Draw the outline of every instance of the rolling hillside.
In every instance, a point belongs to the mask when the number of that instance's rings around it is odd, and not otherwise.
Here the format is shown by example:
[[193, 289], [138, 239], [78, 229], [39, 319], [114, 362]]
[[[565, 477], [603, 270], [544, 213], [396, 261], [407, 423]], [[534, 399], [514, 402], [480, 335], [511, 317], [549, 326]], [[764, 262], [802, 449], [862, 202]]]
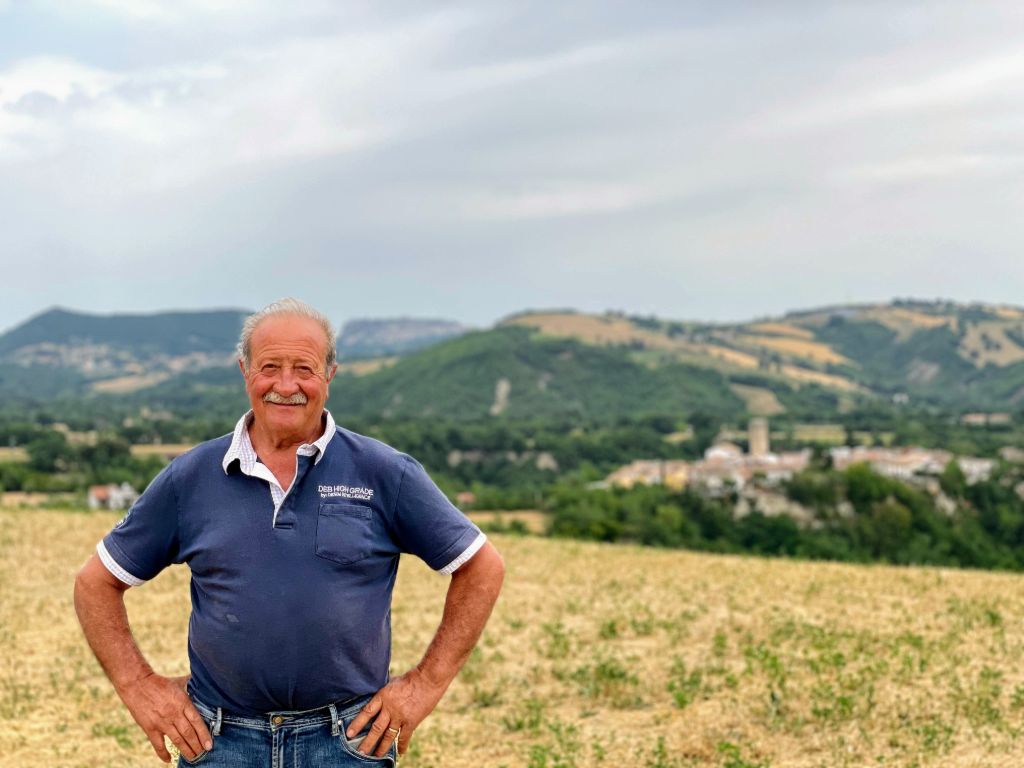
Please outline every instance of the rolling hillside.
[[[442, 321], [359, 321], [347, 327], [338, 342], [346, 355], [364, 359], [344, 361], [332, 391], [332, 406], [349, 417], [552, 418], [613, 419], [644, 414], [777, 415], [819, 419], [873, 399], [939, 407], [951, 411], [1018, 411], [1024, 404], [1024, 308], [913, 301], [885, 304], [826, 307], [738, 324], [705, 324], [617, 314], [591, 315], [566, 311], [521, 313], [485, 330], [459, 335], [464, 328]], [[237, 398], [232, 350], [243, 314], [239, 311], [101, 317], [51, 310], [0, 337], [0, 390], [13, 399], [43, 402], [58, 396], [116, 397], [157, 407]]]
[[705, 412], [722, 415], [742, 409], [742, 401], [730, 390], [727, 380], [718, 372], [674, 361], [652, 368], [637, 361], [622, 350], [584, 344], [572, 339], [542, 339], [522, 328], [504, 327], [489, 331], [473, 333], [398, 361], [393, 366], [365, 376], [347, 376], [336, 379], [331, 392], [332, 409], [347, 416], [483, 418], [489, 416], [516, 419], [572, 417], [598, 421], [645, 414]]
[[[1015, 307], [903, 301], [889, 304], [840, 306], [790, 313], [780, 318], [735, 325], [681, 323], [652, 318], [632, 318], [619, 315], [596, 316], [565, 313], [527, 313], [507, 319], [505, 324], [525, 326], [548, 338], [573, 338], [591, 345], [628, 348], [653, 360], [669, 358], [718, 371], [745, 389], [745, 399], [759, 398], [761, 405], [751, 409], [779, 412], [769, 395], [813, 383], [835, 393], [837, 397], [906, 395], [908, 400], [955, 408], [989, 410], [1020, 408], [1024, 401], [1024, 310]], [[762, 377], [761, 392], [750, 390], [752, 373]]]
[[[97, 315], [55, 308], [37, 315], [0, 336], [0, 377], [0, 393], [29, 393], [38, 400], [82, 396], [92, 393], [122, 396], [141, 391], [159, 398], [169, 388], [160, 386], [171, 380], [172, 388], [181, 386], [177, 377], [184, 372], [185, 380], [199, 372], [234, 368], [238, 337], [248, 310], [231, 310]], [[389, 320], [355, 320], [347, 322], [337, 340], [344, 372], [368, 373], [392, 362], [381, 357], [405, 354], [461, 334], [467, 329], [451, 321], [401, 318]], [[225, 378], [214, 374], [215, 381]]]

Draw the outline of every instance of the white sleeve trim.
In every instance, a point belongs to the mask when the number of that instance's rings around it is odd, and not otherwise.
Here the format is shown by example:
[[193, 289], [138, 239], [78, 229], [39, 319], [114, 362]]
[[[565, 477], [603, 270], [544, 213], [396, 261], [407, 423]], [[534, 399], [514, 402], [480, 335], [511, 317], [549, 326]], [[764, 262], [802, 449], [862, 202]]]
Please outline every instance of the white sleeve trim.
[[487, 538], [485, 534], [481, 532], [471, 544], [457, 557], [446, 566], [438, 570], [439, 573], [450, 575], [475, 555], [483, 545]]
[[134, 576], [118, 564], [111, 555], [101, 539], [96, 548], [101, 561], [108, 570], [118, 579], [129, 586], [139, 586], [146, 582]]

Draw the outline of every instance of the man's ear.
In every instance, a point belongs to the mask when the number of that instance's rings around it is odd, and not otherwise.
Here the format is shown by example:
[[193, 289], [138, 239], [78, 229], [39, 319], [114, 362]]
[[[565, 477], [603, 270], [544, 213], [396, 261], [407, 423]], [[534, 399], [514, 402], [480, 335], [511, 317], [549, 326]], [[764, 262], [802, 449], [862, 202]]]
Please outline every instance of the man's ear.
[[240, 370], [244, 379], [246, 376], [246, 369], [244, 361], [242, 358], [238, 358], [238, 362]]
[[334, 377], [336, 373], [338, 368], [337, 364], [333, 364], [328, 372], [326, 376], [326, 380], [329, 384]]

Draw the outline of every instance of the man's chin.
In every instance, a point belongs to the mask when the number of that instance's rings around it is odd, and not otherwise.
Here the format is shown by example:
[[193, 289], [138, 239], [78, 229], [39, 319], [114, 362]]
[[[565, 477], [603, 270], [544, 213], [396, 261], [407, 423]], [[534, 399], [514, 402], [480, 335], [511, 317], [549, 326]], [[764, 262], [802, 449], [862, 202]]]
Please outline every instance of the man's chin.
[[280, 426], [293, 428], [303, 423], [308, 417], [308, 412], [306, 406], [302, 405], [284, 405], [267, 403], [264, 409], [264, 413], [268, 426]]

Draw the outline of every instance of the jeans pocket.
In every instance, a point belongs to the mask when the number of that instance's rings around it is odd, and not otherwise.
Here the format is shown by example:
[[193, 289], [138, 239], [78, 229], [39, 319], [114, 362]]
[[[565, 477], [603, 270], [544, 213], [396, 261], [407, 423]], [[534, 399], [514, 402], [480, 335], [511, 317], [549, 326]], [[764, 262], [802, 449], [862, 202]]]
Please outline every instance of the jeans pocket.
[[397, 765], [397, 739], [393, 742], [384, 756], [367, 755], [358, 751], [359, 746], [369, 731], [368, 729], [350, 740], [346, 735], [346, 730], [350, 721], [341, 723], [342, 730], [338, 739], [346, 753], [359, 760], [378, 765], [393, 767]]
[[[213, 716], [207, 707], [189, 696], [210, 733], [215, 747], [215, 739], [212, 735], [215, 721]], [[201, 750], [194, 759], [190, 760], [179, 750], [179, 765], [197, 765], [203, 762], [213, 750], [213, 747], [209, 750]]]
[[213, 750], [202, 750], [193, 760], [189, 760], [184, 754], [179, 752], [179, 765], [199, 765]]

